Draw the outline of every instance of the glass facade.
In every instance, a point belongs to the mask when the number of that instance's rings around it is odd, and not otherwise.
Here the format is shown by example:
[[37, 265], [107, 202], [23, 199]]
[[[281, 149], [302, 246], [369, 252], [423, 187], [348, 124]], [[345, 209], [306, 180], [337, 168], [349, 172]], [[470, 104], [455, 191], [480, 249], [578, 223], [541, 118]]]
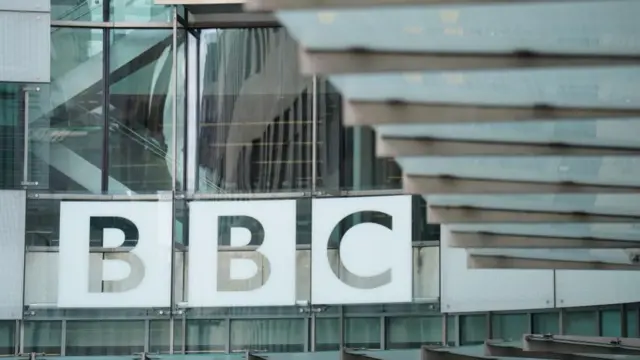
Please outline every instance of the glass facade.
[[[205, 308], [184, 308], [187, 269], [185, 255], [189, 244], [188, 203], [196, 200], [295, 199], [297, 208], [296, 229], [298, 287], [297, 300], [307, 301], [310, 295], [311, 198], [400, 194], [401, 172], [393, 160], [375, 158], [375, 137], [371, 129], [343, 127], [340, 95], [325, 78], [300, 76], [296, 43], [281, 27], [180, 29], [187, 19], [180, 17], [173, 23], [173, 8], [153, 4], [153, 0], [116, 0], [78, 1], [52, 0], [51, 58], [52, 82], [34, 89], [26, 84], [0, 84], [0, 190], [26, 188], [24, 311], [22, 319], [0, 320], [0, 355], [34, 352], [52, 355], [129, 355], [142, 352], [187, 354], [248, 351], [285, 352], [335, 351], [342, 347], [373, 349], [406, 349], [428, 344], [469, 345], [492, 337], [514, 340], [527, 331], [593, 335], [638, 334], [638, 306], [632, 305], [623, 309], [583, 309], [574, 312], [463, 314], [442, 314], [432, 293], [434, 266], [438, 260], [439, 227], [425, 224], [426, 206], [421, 197], [413, 197], [413, 304], [366, 306], [325, 306]], [[70, 200], [171, 202], [173, 214], [172, 308], [124, 309], [62, 309], [56, 308], [60, 236], [60, 202]], [[108, 256], [101, 243], [91, 242], [91, 261]], [[373, 215], [350, 221], [377, 221]]]

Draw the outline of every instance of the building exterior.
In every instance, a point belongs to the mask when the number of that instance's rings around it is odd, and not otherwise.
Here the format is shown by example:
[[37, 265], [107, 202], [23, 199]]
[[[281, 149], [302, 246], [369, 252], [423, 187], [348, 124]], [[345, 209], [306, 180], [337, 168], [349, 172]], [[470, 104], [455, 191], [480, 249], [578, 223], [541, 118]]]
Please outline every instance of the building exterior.
[[[34, 353], [69, 356], [132, 355], [138, 353], [183, 354], [254, 352], [285, 353], [335, 351], [342, 348], [385, 349], [418, 348], [422, 345], [472, 345], [489, 338], [518, 339], [525, 333], [556, 333], [582, 335], [638, 336], [640, 296], [628, 286], [638, 278], [628, 274], [599, 288], [582, 287], [592, 275], [575, 274], [559, 288], [555, 282], [568, 274], [552, 270], [498, 274], [467, 270], [465, 253], [439, 246], [448, 240], [448, 232], [426, 222], [426, 205], [421, 196], [402, 195], [401, 171], [393, 160], [375, 158], [375, 135], [372, 129], [342, 126], [342, 98], [325, 77], [300, 75], [297, 41], [275, 22], [246, 20], [234, 9], [224, 10], [237, 20], [193, 26], [189, 18], [203, 15], [179, 6], [156, 5], [151, 0], [50, 0], [50, 81], [4, 79], [0, 84], [0, 223], [3, 227], [2, 268], [7, 277], [0, 284], [0, 356]], [[370, 265], [393, 260], [405, 271], [401, 286], [372, 295], [381, 285], [368, 285], [348, 270], [346, 263]], [[323, 290], [315, 255], [317, 234], [330, 234], [323, 246], [343, 291]], [[406, 247], [398, 258], [386, 242], [366, 247], [356, 240], [378, 237], [377, 228], [347, 234], [356, 225], [386, 226]], [[261, 255], [255, 249], [268, 241], [289, 241], [289, 249], [276, 247]], [[241, 245], [237, 243], [235, 228], [247, 229], [251, 237]], [[217, 289], [208, 289], [209, 270], [216, 273]], [[232, 259], [240, 260], [239, 275], [230, 273]], [[244, 294], [267, 286], [278, 286], [267, 293]], [[226, 298], [210, 296], [222, 291], [241, 293]], [[197, 242], [203, 258], [188, 252]], [[208, 235], [221, 246], [208, 248]], [[349, 250], [359, 252], [346, 261]]]

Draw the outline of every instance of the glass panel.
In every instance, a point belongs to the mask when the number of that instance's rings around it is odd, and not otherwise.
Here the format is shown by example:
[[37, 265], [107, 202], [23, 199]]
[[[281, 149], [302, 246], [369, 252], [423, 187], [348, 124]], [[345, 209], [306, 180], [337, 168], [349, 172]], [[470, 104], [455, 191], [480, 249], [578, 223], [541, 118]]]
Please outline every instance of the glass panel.
[[[169, 353], [170, 347], [170, 320], [154, 320], [149, 323], [150, 328], [149, 339], [150, 343], [149, 347], [149, 351], [153, 353]], [[179, 354], [182, 350], [182, 329], [182, 319], [179, 318], [174, 320], [174, 352]]]
[[626, 313], [627, 321], [627, 337], [638, 337], [638, 310], [636, 309], [628, 309]]
[[61, 354], [62, 338], [62, 321], [24, 321], [24, 352], [29, 353], [31, 352], [42, 353], [50, 355], [57, 355]]
[[185, 349], [187, 353], [192, 352], [204, 353], [209, 352], [217, 352], [224, 351], [228, 332], [226, 326], [226, 322], [223, 320], [197, 320], [189, 319], [187, 322], [186, 347]]
[[457, 330], [455, 315], [446, 315], [447, 319], [446, 318], [447, 324], [447, 346], [456, 346], [457, 334], [458, 328]]
[[103, 21], [103, 5], [106, 0], [78, 0], [74, 1], [62, 0], [51, 0], [51, 19], [54, 20], [77, 21]]
[[420, 348], [421, 345], [442, 345], [442, 316], [433, 316], [431, 317], [400, 317], [388, 318], [387, 331], [387, 348], [391, 349], [414, 348]]
[[103, 58], [102, 54], [103, 34], [102, 30], [81, 28], [51, 28], [51, 83], [40, 87], [41, 91], [32, 94], [30, 100], [30, 181], [39, 183], [36, 188], [61, 192], [78, 192], [101, 193], [101, 186], [103, 151], [103, 132], [104, 126], [102, 106], [102, 78]]
[[557, 312], [552, 312], [550, 313], [536, 313], [532, 314], [532, 332], [536, 334], [559, 334], [559, 318], [560, 314]]
[[14, 189], [21, 188], [23, 159], [22, 158], [23, 150], [24, 102], [21, 89], [18, 84], [0, 83], [0, 189]]
[[346, 172], [348, 173], [350, 168], [348, 164], [341, 165], [347, 161], [351, 161], [351, 156], [348, 156], [349, 152], [344, 147], [345, 143], [342, 139], [345, 129], [342, 124], [342, 100], [340, 95], [327, 79], [320, 78], [317, 82], [317, 100], [318, 132], [317, 136], [318, 146], [318, 160], [317, 188], [329, 192], [333, 192], [341, 190], [341, 185]]
[[141, 29], [129, 30], [117, 29], [112, 31], [112, 40], [110, 62], [110, 74], [109, 151], [109, 193], [144, 192], [153, 192], [171, 189], [171, 155], [173, 91], [172, 66], [172, 31], [168, 29]]
[[600, 336], [613, 337], [618, 337], [622, 336], [622, 328], [621, 330], [622, 322], [622, 315], [620, 310], [604, 310], [600, 312], [601, 319], [601, 323]]
[[315, 351], [332, 351], [339, 350], [340, 344], [340, 318], [316, 318], [316, 327], [315, 334], [316, 338]]
[[381, 349], [381, 339], [380, 318], [374, 317], [376, 318], [346, 318], [345, 320], [345, 339], [344, 337], [345, 346], [349, 348], [374, 349]]
[[204, 30], [201, 34], [201, 73], [203, 77], [202, 87], [201, 120], [199, 131], [198, 156], [199, 191], [216, 193], [236, 192], [240, 193], [308, 190], [311, 186], [312, 164], [312, 82], [310, 78], [301, 76], [297, 61], [297, 44], [284, 30], [275, 28], [256, 29], [216, 29]]
[[492, 320], [492, 339], [501, 339], [507, 341], [517, 341], [521, 340], [523, 334], [529, 333], [528, 328], [528, 314], [492, 314], [491, 318]]
[[15, 353], [15, 344], [16, 340], [15, 335], [15, 321], [0, 321], [0, 355], [11, 355]]
[[565, 335], [598, 336], [597, 315], [596, 311], [574, 311], [565, 313], [565, 327], [564, 329]]
[[153, 0], [109, 0], [110, 6], [110, 21], [117, 21], [140, 22], [149, 22], [153, 21], [160, 22], [170, 22], [172, 15], [171, 6], [160, 5], [156, 5]]
[[71, 356], [114, 355], [130, 355], [135, 353], [144, 351], [145, 333], [144, 321], [67, 321], [66, 348], [66, 355]]
[[487, 338], [487, 316], [483, 314], [484, 315], [460, 315], [460, 345], [469, 345], [482, 344]]
[[307, 333], [304, 325], [305, 323], [303, 319], [263, 319], [258, 320], [231, 320], [231, 351], [246, 351], [250, 350], [257, 351], [280, 352], [300, 352], [304, 351], [305, 338]]

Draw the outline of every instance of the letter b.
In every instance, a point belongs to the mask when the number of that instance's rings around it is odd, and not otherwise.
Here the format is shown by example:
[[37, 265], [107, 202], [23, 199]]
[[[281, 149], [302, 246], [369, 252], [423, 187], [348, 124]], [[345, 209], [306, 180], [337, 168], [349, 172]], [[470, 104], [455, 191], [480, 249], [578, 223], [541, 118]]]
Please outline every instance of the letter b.
[[283, 306], [295, 304], [296, 267], [296, 200], [258, 201], [233, 201], [191, 202], [189, 206], [190, 214], [190, 225], [188, 291], [187, 301], [190, 307], [235, 306]]
[[64, 308], [157, 307], [170, 307], [172, 208], [171, 202], [106, 202], [62, 202], [60, 213], [60, 242], [58, 296], [58, 307]]

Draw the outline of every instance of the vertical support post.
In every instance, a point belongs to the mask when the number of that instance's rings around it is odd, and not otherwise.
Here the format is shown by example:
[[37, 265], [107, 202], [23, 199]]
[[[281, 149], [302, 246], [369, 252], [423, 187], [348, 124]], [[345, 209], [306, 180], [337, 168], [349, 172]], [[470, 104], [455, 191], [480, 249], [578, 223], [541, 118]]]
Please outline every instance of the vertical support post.
[[23, 94], [24, 116], [23, 123], [24, 121], [23, 128], [24, 135], [23, 138], [23, 171], [21, 184], [25, 189], [31, 185], [37, 185], [37, 182], [31, 182], [29, 176], [29, 162], [30, 140], [29, 136], [30, 128], [30, 92], [39, 92], [41, 88], [37, 87], [24, 87], [22, 90]]
[[174, 81], [172, 100], [172, 137], [171, 135], [172, 143], [172, 151], [171, 149], [172, 156], [172, 192], [175, 197], [177, 178], [177, 161], [178, 155], [177, 138], [178, 140], [177, 131], [178, 105], [177, 93], [179, 88], [178, 79], [178, 44], [177, 33], [178, 23], [177, 6], [173, 5], [172, 28], [172, 77]]
[[623, 303], [620, 307], [621, 319], [620, 325], [621, 327], [620, 331], [621, 337], [629, 337], [628, 330], [628, 319], [627, 315], [628, 305]]
[[318, 86], [317, 75], [313, 75], [312, 80], [312, 167], [311, 171], [312, 179], [312, 186], [311, 190], [314, 195], [317, 190], [317, 160], [318, 156], [317, 152], [318, 148], [317, 140], [318, 136], [318, 93], [317, 88]]
[[489, 339], [493, 339], [494, 335], [493, 323], [492, 319], [493, 315], [492, 312], [487, 312], [485, 319], [486, 323], [485, 325], [486, 329], [486, 338]]
[[60, 353], [62, 357], [66, 355], [67, 329], [67, 320], [62, 320], [61, 329], [61, 349]]
[[461, 342], [462, 338], [461, 333], [461, 326], [460, 315], [455, 315], [455, 322], [454, 320], [455, 326], [455, 333], [454, 346], [459, 347], [457, 346], [461, 346]]
[[15, 329], [14, 334], [18, 335], [14, 337], [14, 354], [23, 354], [24, 352], [24, 345], [23, 347], [24, 340], [24, 330], [23, 325], [24, 321], [16, 320], [15, 323]]
[[146, 318], [144, 325], [145, 329], [144, 330], [144, 343], [143, 352], [147, 354], [150, 350], [149, 351], [150, 345], [150, 320]]
[[566, 316], [564, 308], [561, 308], [559, 312], [558, 311], [559, 321], [559, 335], [565, 335], [565, 328], [566, 326], [565, 321], [566, 319], [565, 318]]
[[175, 265], [176, 221], [176, 199], [177, 167], [177, 125], [178, 109], [177, 92], [179, 87], [178, 80], [178, 72], [177, 68], [178, 64], [178, 46], [177, 33], [178, 21], [177, 4], [172, 7], [172, 77], [174, 82], [172, 98], [172, 148], [171, 152], [172, 158], [172, 167], [171, 171], [172, 185], [171, 191], [172, 211], [172, 233], [171, 274], [170, 278], [171, 284], [170, 300], [169, 345], [169, 353], [174, 354], [174, 333], [175, 331], [173, 317], [174, 312], [175, 294], [174, 288], [175, 284]]
[[441, 340], [442, 346], [448, 346], [448, 318], [448, 314], [445, 313], [441, 315], [442, 327]]
[[310, 318], [309, 329], [310, 336], [309, 337], [310, 344], [309, 351], [311, 352], [315, 352], [316, 350], [316, 318], [317, 318], [315, 313], [312, 313]]
[[231, 350], [231, 321], [229, 317], [228, 316], [225, 320], [226, 331], [225, 352], [230, 354]]
[[340, 306], [339, 317], [339, 351], [343, 350], [345, 346], [345, 323], [344, 310], [344, 306]]
[[386, 339], [386, 318], [383, 314], [381, 317], [380, 315], [380, 350], [386, 350], [387, 346]]
[[[187, 312], [185, 311], [182, 312], [181, 325], [182, 330], [181, 335], [181, 347], [180, 351], [181, 355], [186, 353], [186, 349], [187, 329], [187, 322], [186, 324]], [[172, 339], [171, 338], [172, 344], [174, 339]]]

